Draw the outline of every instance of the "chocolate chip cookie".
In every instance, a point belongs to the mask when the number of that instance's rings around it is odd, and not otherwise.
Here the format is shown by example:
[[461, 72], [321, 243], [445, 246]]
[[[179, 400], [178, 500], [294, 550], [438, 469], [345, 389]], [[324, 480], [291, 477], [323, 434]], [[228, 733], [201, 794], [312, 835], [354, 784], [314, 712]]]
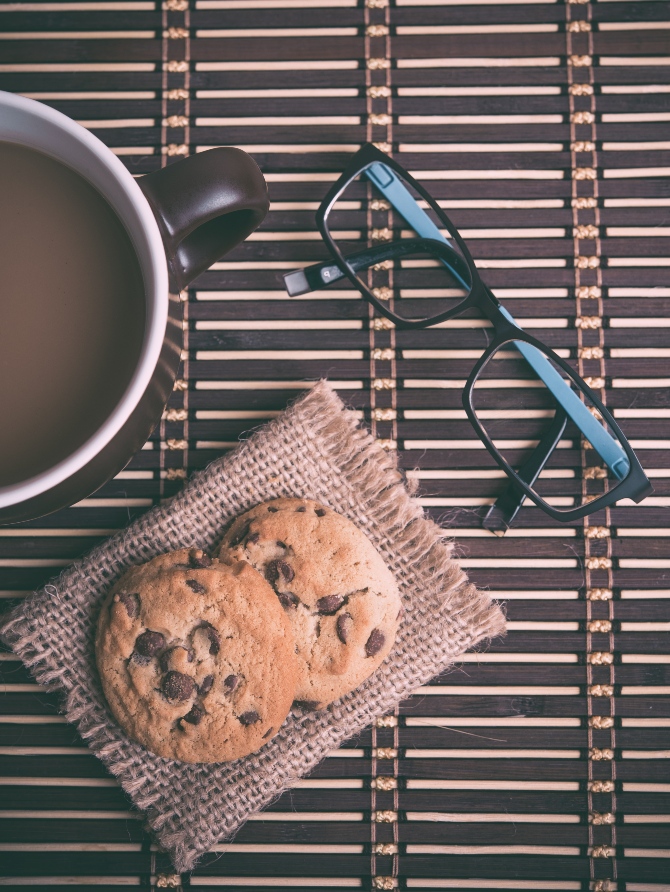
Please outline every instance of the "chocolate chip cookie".
[[315, 501], [292, 498], [282, 498], [261, 504], [239, 517], [227, 531], [219, 549], [219, 560], [228, 562], [246, 561], [267, 579], [293, 629], [299, 661], [296, 700], [306, 708], [320, 708], [354, 689], [381, 664], [390, 652], [400, 620], [401, 600], [393, 575], [364, 533], [351, 521]]
[[233, 562], [227, 567], [197, 549], [186, 549], [160, 556], [127, 572], [112, 589], [101, 607], [96, 638], [96, 657], [103, 689], [112, 713], [129, 736], [158, 756], [190, 762], [215, 762], [236, 759], [257, 750], [276, 733], [289, 712], [294, 697], [297, 663], [290, 623], [270, 585], [245, 562]]

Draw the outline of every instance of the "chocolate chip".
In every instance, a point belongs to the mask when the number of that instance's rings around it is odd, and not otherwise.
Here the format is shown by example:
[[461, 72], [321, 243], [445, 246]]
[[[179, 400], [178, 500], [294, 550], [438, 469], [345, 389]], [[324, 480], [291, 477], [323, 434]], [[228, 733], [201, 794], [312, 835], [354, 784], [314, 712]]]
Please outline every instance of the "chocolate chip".
[[271, 513], [277, 513], [279, 509], [275, 507], [271, 506], [268, 506], [268, 512]]
[[285, 561], [281, 559], [277, 559], [269, 562], [266, 568], [265, 575], [269, 582], [273, 583], [279, 580], [280, 576], [287, 582], [291, 582], [295, 576], [293, 568]]
[[379, 629], [374, 629], [371, 633], [366, 643], [365, 648], [366, 655], [369, 657], [375, 656], [383, 648], [386, 639], [384, 633]]
[[194, 704], [188, 714], [183, 717], [181, 720], [196, 726], [200, 724], [207, 712], [198, 704]]
[[169, 670], [170, 662], [173, 654], [178, 650], [184, 650], [186, 653], [187, 662], [192, 662], [194, 658], [193, 652], [189, 649], [181, 645], [177, 645], [163, 652], [160, 658], [160, 663], [161, 669], [165, 672]]
[[296, 707], [305, 711], [316, 711], [319, 707], [319, 701], [301, 700], [295, 700], [293, 703], [293, 707]]
[[295, 574], [293, 569], [290, 565], [283, 561], [279, 561], [279, 569], [282, 575], [287, 582], [291, 582], [293, 579]]
[[158, 651], [165, 647], [166, 642], [164, 636], [158, 632], [147, 630], [138, 636], [135, 643], [135, 650], [143, 656], [151, 657], [155, 656]]
[[268, 563], [266, 567], [265, 574], [267, 580], [271, 583], [276, 582], [279, 578], [280, 573], [279, 568], [279, 560], [273, 560]]
[[193, 693], [195, 689], [195, 681], [189, 676], [171, 669], [164, 677], [162, 683], [162, 691], [169, 700], [175, 700], [180, 701], [187, 700]]
[[238, 545], [244, 540], [247, 535], [249, 531], [250, 525], [250, 521], [242, 525], [239, 530], [231, 539], [229, 544], [232, 548]]
[[189, 563], [191, 568], [196, 569], [201, 569], [210, 567], [212, 564], [212, 558], [201, 549], [192, 548], [189, 553]]
[[342, 643], [346, 644], [349, 638], [353, 625], [353, 617], [348, 613], [342, 613], [338, 618], [336, 624], [336, 632], [339, 639]]
[[256, 723], [261, 720], [259, 713], [254, 710], [250, 710], [238, 716], [238, 718], [242, 725], [248, 726]]
[[246, 540], [246, 544], [255, 544], [259, 541], [260, 537], [260, 532], [255, 532], [249, 534]]
[[273, 730], [273, 729], [271, 726], [265, 733], [262, 738], [262, 739], [266, 739], [272, 734]]
[[140, 608], [140, 598], [138, 593], [119, 592], [114, 597], [114, 601], [122, 603], [128, 614], [129, 618], [134, 619], [139, 616]]
[[302, 513], [306, 512], [306, 508], [305, 506], [301, 506], [296, 509], [296, 513]]
[[285, 550], [289, 547], [283, 541], [277, 540], [277, 546]]
[[316, 603], [317, 610], [320, 614], [327, 615], [332, 615], [336, 613], [343, 604], [345, 599], [342, 595], [333, 594], [319, 599]]
[[233, 674], [227, 676], [223, 683], [224, 690], [228, 693], [233, 693], [238, 687], [241, 682], [241, 676]]
[[211, 689], [214, 681], [214, 675], [207, 675], [203, 680], [200, 685], [198, 690], [199, 696], [203, 697], [207, 695]]
[[147, 656], [141, 654], [134, 650], [129, 659], [129, 661], [135, 665], [144, 666], [148, 665], [151, 661], [151, 657]]
[[325, 516], [326, 512], [324, 508], [317, 508], [319, 509], [315, 509], [315, 514], [320, 517], [321, 517]]
[[209, 654], [215, 656], [220, 652], [221, 638], [219, 633], [210, 623], [204, 622], [200, 627], [210, 642]]
[[185, 584], [196, 594], [202, 595], [207, 593], [207, 589], [203, 584], [198, 581], [194, 579], [186, 579]]
[[298, 597], [293, 592], [276, 592], [278, 599], [283, 607], [287, 609], [295, 609], [300, 602]]

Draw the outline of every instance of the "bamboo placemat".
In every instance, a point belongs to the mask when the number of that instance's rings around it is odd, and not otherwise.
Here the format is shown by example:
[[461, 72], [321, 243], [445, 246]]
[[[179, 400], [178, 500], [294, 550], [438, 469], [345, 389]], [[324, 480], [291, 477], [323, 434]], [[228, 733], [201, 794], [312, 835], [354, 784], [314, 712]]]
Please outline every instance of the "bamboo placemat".
[[[326, 374], [419, 484], [425, 506], [457, 539], [472, 580], [507, 602], [508, 638], [469, 658], [333, 756], [189, 877], [173, 878], [119, 789], [58, 714], [56, 699], [38, 688], [10, 654], [0, 654], [5, 685], [0, 718], [0, 884], [7, 888], [63, 886], [89, 890], [185, 886], [248, 888], [605, 890], [659, 892], [670, 889], [670, 661], [669, 386], [668, 376], [670, 189], [668, 82], [670, 11], [664, 2], [462, 2], [445, 0], [228, 0], [95, 2], [0, 3], [0, 88], [43, 100], [91, 128], [137, 175], [214, 144], [234, 144], [252, 153], [265, 171], [273, 205], [261, 231], [203, 276], [185, 298], [184, 366], [164, 419], [142, 452], [111, 484], [77, 506], [14, 530], [0, 530], [0, 590], [7, 606], [179, 486], [188, 473], [235, 445], [241, 433], [271, 417], [319, 377]], [[386, 145], [445, 202], [493, 289], [523, 326], [557, 349], [567, 350], [612, 408], [651, 476], [657, 492], [640, 507], [624, 503], [572, 527], [559, 526], [530, 506], [504, 540], [481, 534], [479, 517], [503, 484], [460, 410], [460, 390], [486, 335], [472, 318], [429, 332], [395, 332], [350, 291], [288, 301], [277, 274], [326, 255], [314, 228], [314, 209], [353, 151], [366, 139]], [[565, 461], [589, 478], [578, 443]]]

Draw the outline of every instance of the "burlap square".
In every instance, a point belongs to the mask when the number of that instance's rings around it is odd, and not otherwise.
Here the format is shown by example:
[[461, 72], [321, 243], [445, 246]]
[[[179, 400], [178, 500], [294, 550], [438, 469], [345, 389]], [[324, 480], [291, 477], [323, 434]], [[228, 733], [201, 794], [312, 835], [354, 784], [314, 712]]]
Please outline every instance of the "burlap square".
[[[142, 812], [179, 873], [193, 868], [197, 859], [308, 772], [334, 748], [395, 705], [481, 639], [503, 632], [504, 618], [487, 594], [476, 589], [451, 557], [451, 544], [407, 492], [391, 455], [383, 451], [324, 381], [232, 452], [195, 475], [178, 496], [151, 511], [62, 573], [54, 582], [27, 598], [6, 620], [0, 632], [42, 686], [65, 693], [63, 712]], [[376, 673], [355, 691], [319, 713], [291, 713], [278, 735], [257, 753], [232, 763], [194, 765], [158, 758], [128, 739], [107, 712], [95, 666], [93, 641], [98, 608], [107, 590], [126, 568], [166, 551], [195, 544], [208, 549], [216, 544], [227, 521], [261, 501], [284, 495], [313, 497], [350, 518], [366, 532], [397, 577], [407, 611], [392, 654]]]

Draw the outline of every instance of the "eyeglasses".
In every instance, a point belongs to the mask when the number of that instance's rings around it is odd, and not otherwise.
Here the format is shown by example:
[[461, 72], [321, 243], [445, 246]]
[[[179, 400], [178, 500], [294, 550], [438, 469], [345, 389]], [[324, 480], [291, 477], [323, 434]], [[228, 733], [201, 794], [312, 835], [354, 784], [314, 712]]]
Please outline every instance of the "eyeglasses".
[[[468, 376], [462, 392], [462, 403], [468, 418], [486, 449], [509, 479], [508, 486], [482, 520], [484, 528], [503, 536], [527, 497], [556, 521], [575, 521], [627, 497], [639, 502], [653, 491], [636, 455], [608, 409], [568, 363], [569, 351], [562, 356], [524, 331], [484, 284], [462, 237], [436, 200], [400, 165], [369, 143], [360, 150], [326, 196], [316, 214], [316, 223], [333, 259], [284, 275], [288, 295], [297, 296], [348, 280], [383, 315], [399, 329], [449, 328], [448, 321], [463, 314], [482, 313], [493, 328], [493, 336]], [[588, 473], [582, 473], [579, 445], [587, 449]], [[368, 233], [368, 248], [360, 250], [362, 231]], [[473, 339], [462, 329], [463, 340]]]

